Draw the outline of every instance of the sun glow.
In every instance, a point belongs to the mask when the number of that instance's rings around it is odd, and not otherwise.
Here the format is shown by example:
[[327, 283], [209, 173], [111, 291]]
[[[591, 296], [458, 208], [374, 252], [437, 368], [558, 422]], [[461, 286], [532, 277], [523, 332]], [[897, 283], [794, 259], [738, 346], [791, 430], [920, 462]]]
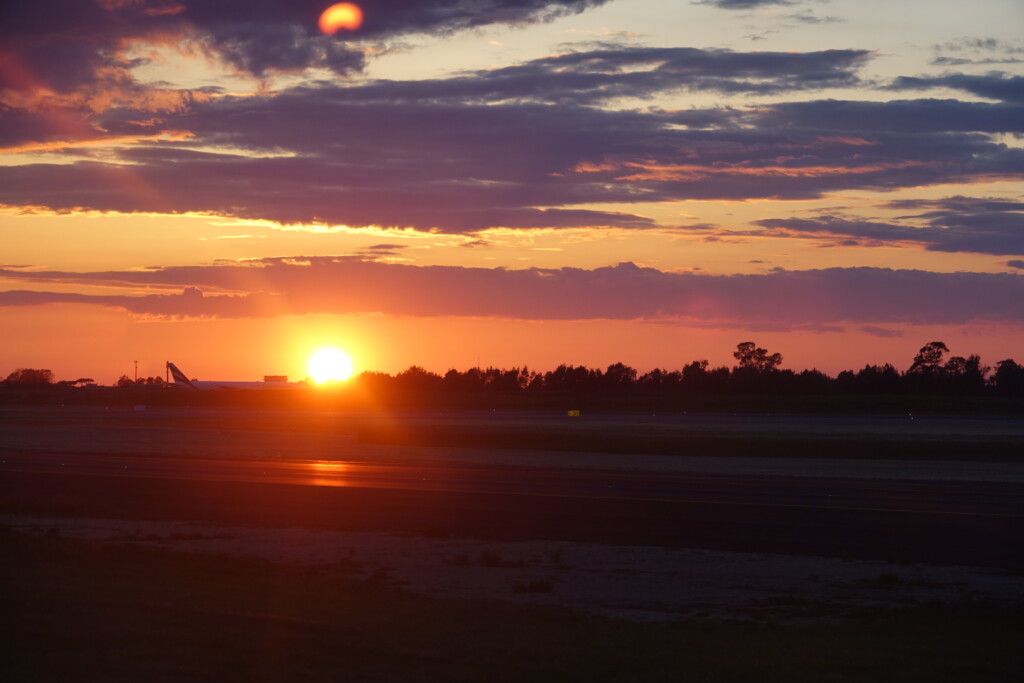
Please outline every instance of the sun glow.
[[324, 348], [315, 352], [309, 359], [307, 366], [308, 373], [317, 384], [333, 381], [343, 381], [348, 379], [352, 376], [354, 367], [352, 359], [344, 352], [335, 348]]
[[363, 20], [363, 13], [359, 6], [349, 2], [341, 2], [333, 5], [324, 10], [319, 19], [320, 30], [326, 35], [332, 35], [342, 29], [355, 32], [361, 25]]

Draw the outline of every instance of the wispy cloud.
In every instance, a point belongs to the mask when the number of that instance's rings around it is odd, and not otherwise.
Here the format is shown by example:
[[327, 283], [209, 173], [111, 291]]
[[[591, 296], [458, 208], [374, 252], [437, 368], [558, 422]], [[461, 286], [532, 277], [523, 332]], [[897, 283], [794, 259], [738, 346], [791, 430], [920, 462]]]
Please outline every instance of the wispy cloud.
[[904, 200], [888, 202], [889, 208], [926, 210], [921, 213], [901, 217], [905, 222], [900, 223], [853, 219], [834, 215], [826, 215], [810, 218], [765, 219], [755, 222], [776, 236], [809, 237], [832, 239], [864, 246], [877, 246], [907, 243], [924, 246], [928, 250], [948, 252], [969, 252], [999, 255], [1024, 255], [1024, 203], [983, 198], [952, 197], [941, 200]]
[[947, 66], [986, 65], [1003, 65], [1024, 63], [1024, 45], [1015, 45], [989, 37], [964, 37], [954, 40], [945, 42], [934, 46], [935, 56], [931, 62], [936, 65]]
[[794, 0], [702, 0], [693, 4], [708, 5], [727, 10], [745, 10], [769, 6], [787, 6], [797, 4]]

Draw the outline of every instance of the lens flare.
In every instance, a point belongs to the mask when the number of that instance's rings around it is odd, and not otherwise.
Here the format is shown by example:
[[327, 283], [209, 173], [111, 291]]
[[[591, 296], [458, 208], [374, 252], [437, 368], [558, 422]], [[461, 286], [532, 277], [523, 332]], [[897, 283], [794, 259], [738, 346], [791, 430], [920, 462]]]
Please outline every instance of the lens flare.
[[332, 35], [341, 30], [355, 31], [361, 26], [363, 19], [363, 13], [358, 5], [348, 2], [343, 2], [329, 6], [319, 17], [319, 29], [326, 35]]

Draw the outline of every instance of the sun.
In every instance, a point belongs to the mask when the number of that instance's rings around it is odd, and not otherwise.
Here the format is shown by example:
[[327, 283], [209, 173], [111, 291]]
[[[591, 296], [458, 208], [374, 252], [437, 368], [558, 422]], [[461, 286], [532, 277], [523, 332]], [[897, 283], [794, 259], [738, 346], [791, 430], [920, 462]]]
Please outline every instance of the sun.
[[333, 381], [343, 381], [349, 379], [353, 373], [353, 361], [345, 352], [335, 348], [323, 348], [312, 354], [309, 359], [307, 365], [308, 373], [317, 384]]
[[330, 6], [320, 15], [319, 22], [320, 30], [326, 35], [332, 35], [342, 29], [353, 31], [357, 30], [361, 25], [363, 20], [363, 12], [358, 5], [348, 2], [342, 2]]

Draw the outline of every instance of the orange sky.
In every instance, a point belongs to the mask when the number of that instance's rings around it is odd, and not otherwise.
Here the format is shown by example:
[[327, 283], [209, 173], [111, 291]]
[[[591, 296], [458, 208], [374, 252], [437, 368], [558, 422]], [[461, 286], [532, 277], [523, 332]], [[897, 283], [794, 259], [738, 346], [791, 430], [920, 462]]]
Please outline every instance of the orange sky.
[[906, 370], [920, 346], [935, 339], [944, 340], [954, 356], [978, 353], [990, 364], [1007, 357], [1005, 343], [991, 327], [921, 325], [898, 337], [886, 339], [864, 334], [692, 328], [621, 321], [556, 321], [532, 322], [454, 317], [425, 320], [392, 316], [306, 316], [240, 320], [144, 321], [124, 312], [92, 306], [62, 304], [4, 311], [14, 329], [33, 329], [33, 336], [9, 335], [0, 336], [0, 357], [22, 359], [16, 367], [47, 367], [64, 380], [90, 377], [109, 384], [122, 375], [133, 376], [135, 359], [141, 376], [163, 376], [163, 361], [172, 360], [193, 377], [203, 379], [256, 381], [268, 374], [285, 374], [296, 380], [307, 376], [306, 359], [320, 346], [345, 348], [356, 362], [356, 371], [372, 370], [396, 373], [415, 363], [442, 374], [449, 368], [465, 369], [473, 366], [522, 367], [545, 371], [563, 363], [602, 368], [622, 361], [643, 372], [658, 367], [677, 369], [693, 360], [708, 359], [712, 366], [733, 365], [736, 344], [750, 339], [784, 356], [783, 367], [798, 369], [814, 367], [829, 373], [887, 362]]
[[61, 380], [86, 376], [108, 384], [124, 374], [160, 375], [169, 359], [197, 378], [250, 380], [274, 373], [303, 378], [307, 356], [322, 345], [346, 348], [360, 370], [399, 371], [414, 363], [442, 373], [449, 368], [629, 364], [643, 371], [698, 360], [730, 365], [736, 343], [750, 340], [784, 355], [784, 367], [838, 371], [887, 361], [905, 370], [920, 345], [943, 339], [954, 354], [1024, 361], [1023, 117], [1024, 43], [1017, 33], [1024, 11], [1014, 0], [986, 0], [978, 7], [907, 2], [901, 27], [878, 23], [881, 1], [684, 3], [669, 8], [656, 0], [529, 0], [461, 13], [437, 0], [364, 4], [362, 24], [325, 35], [316, 22], [329, 3], [240, 0], [118, 3], [47, 0], [10, 9], [0, 26], [0, 375], [21, 367], [47, 367]]

